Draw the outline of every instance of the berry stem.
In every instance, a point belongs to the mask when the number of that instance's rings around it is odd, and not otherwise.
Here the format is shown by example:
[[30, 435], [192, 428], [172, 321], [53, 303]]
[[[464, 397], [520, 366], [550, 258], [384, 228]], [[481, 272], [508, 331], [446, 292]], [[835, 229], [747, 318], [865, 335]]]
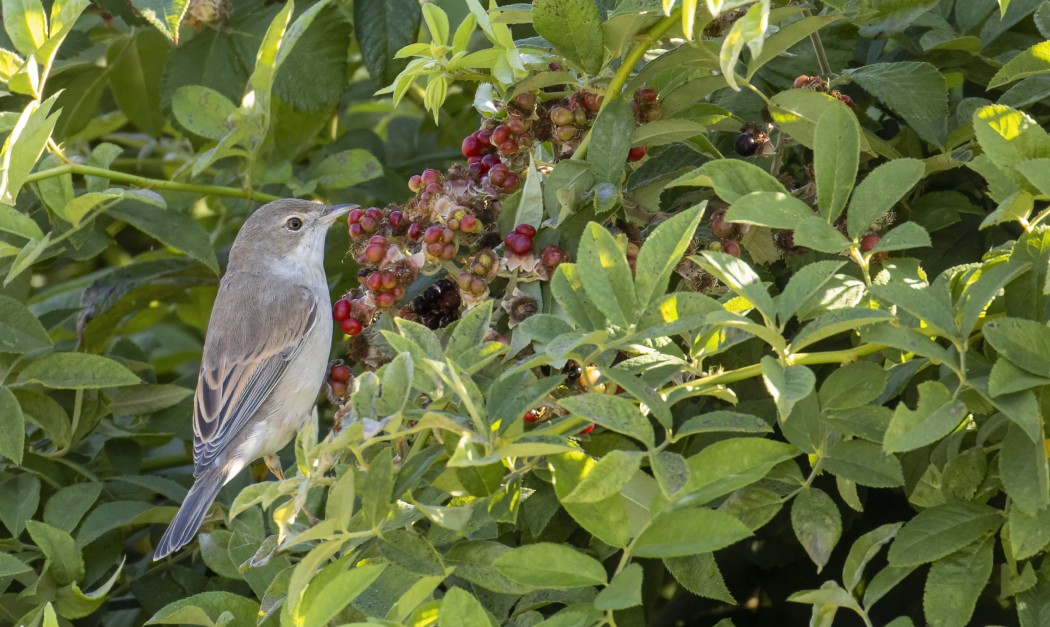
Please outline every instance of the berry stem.
[[[819, 32], [815, 31], [809, 35], [809, 38], [814, 50], [821, 73], [825, 77], [830, 76], [831, 72], [830, 64], [824, 47]], [[803, 9], [802, 13], [804, 17], [812, 17], [812, 12], [808, 9]]]
[[[651, 28], [634, 48], [627, 54], [607, 88], [607, 92], [610, 96], [604, 99], [599, 107], [599, 114], [611, 100], [612, 96], [618, 96], [629, 79], [632, 72], [647, 51], [674, 25], [680, 22], [681, 8], [678, 8]], [[571, 160], [582, 160], [586, 155], [593, 126], [587, 132], [572, 156]]]
[[244, 198], [261, 202], [277, 201], [279, 197], [248, 189], [236, 188], [212, 185], [205, 185], [149, 178], [103, 168], [76, 163], [67, 163], [51, 168], [35, 172], [27, 177], [26, 184], [69, 173], [78, 175], [102, 177], [134, 185], [142, 188], [197, 193], [204, 195], [209, 195]]

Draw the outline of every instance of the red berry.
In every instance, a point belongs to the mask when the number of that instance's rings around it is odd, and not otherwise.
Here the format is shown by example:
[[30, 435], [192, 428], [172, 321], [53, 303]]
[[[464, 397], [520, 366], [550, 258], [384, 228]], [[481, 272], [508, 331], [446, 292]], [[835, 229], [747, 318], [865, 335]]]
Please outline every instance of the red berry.
[[347, 386], [345, 382], [342, 382], [333, 380], [329, 380], [328, 385], [332, 395], [338, 399], [343, 399], [347, 392]]
[[793, 83], [793, 87], [797, 89], [803, 87], [812, 79], [807, 75], [800, 75], [795, 79]]
[[422, 183], [425, 185], [428, 185], [436, 183], [440, 183], [441, 179], [441, 175], [437, 170], [433, 169], [425, 169], [421, 176]]
[[363, 326], [361, 322], [355, 318], [350, 317], [340, 322], [340, 327], [344, 333], [351, 336], [357, 336], [362, 332]]
[[881, 239], [878, 235], [873, 234], [869, 234], [861, 238], [860, 243], [860, 248], [862, 252], [869, 252], [878, 244]]
[[519, 148], [517, 142], [512, 139], [509, 139], [499, 144], [498, 149], [501, 154], [505, 155], [509, 155], [517, 152]]
[[380, 291], [383, 287], [383, 281], [380, 272], [371, 272], [366, 279], [365, 284], [366, 288], [374, 292]]
[[358, 239], [364, 236], [364, 230], [361, 224], [355, 223], [349, 225], [348, 230], [349, 236], [354, 239]]
[[647, 153], [647, 147], [643, 146], [637, 146], [631, 148], [628, 153], [627, 160], [631, 162], [635, 162], [641, 160]]
[[356, 208], [351, 210], [348, 214], [347, 218], [348, 224], [355, 224], [359, 222], [361, 218], [365, 215], [365, 211], [360, 208]]
[[479, 143], [479, 150], [484, 153], [487, 153], [492, 151], [491, 141], [492, 131], [487, 129], [476, 131], [476, 136]]
[[507, 129], [509, 130], [512, 135], [522, 135], [526, 129], [523, 121], [517, 117], [509, 117], [505, 124]]
[[350, 371], [348, 367], [341, 364], [336, 364], [330, 369], [329, 378], [334, 381], [339, 382], [346, 382], [350, 377]]
[[656, 101], [658, 97], [656, 90], [650, 87], [644, 87], [637, 90], [634, 96], [635, 100], [646, 103], [651, 103]]
[[836, 90], [830, 94], [845, 104], [852, 109], [854, 108], [854, 104], [851, 97]]
[[444, 251], [444, 244], [438, 241], [433, 242], [426, 244], [426, 250], [428, 254], [434, 257], [440, 258]]
[[535, 409], [531, 409], [524, 413], [523, 418], [524, 421], [530, 423], [536, 423], [539, 419], [539, 412]]
[[333, 306], [333, 319], [336, 321], [341, 322], [349, 318], [351, 311], [351, 303], [345, 298], [340, 298]]
[[424, 188], [424, 192], [433, 196], [440, 194], [444, 191], [444, 187], [439, 183], [430, 183]]
[[409, 240], [414, 241], [418, 241], [423, 234], [423, 228], [421, 224], [417, 222], [413, 222], [409, 224], [406, 232], [406, 236]]
[[565, 251], [555, 244], [549, 244], [542, 250], [541, 257], [542, 263], [549, 268], [552, 269], [556, 267], [565, 261], [566, 255]]
[[371, 207], [366, 209], [364, 213], [364, 217], [370, 218], [378, 222], [382, 220], [384, 216], [383, 212], [379, 208], [375, 207]]
[[443, 248], [442, 252], [440, 256], [442, 260], [450, 260], [454, 257], [456, 249], [455, 245], [451, 243], [446, 243]]
[[536, 232], [536, 228], [534, 226], [527, 224], [520, 224], [515, 227], [514, 232], [524, 235], [531, 239], [535, 236]]
[[403, 224], [403, 216], [402, 212], [398, 210], [395, 210], [390, 213], [389, 220], [391, 228], [396, 231], [400, 229]]
[[498, 146], [510, 139], [512, 134], [509, 128], [503, 124], [499, 124], [492, 132], [491, 139], [491, 143]]
[[434, 225], [427, 228], [423, 235], [423, 241], [428, 244], [439, 242], [443, 233], [443, 228], [438, 225]]
[[507, 176], [501, 188], [506, 192], [511, 192], [517, 187], [519, 182], [519, 178], [517, 174], [510, 172]]
[[507, 249], [517, 255], [524, 255], [530, 253], [532, 246], [532, 238], [517, 232], [512, 232], [505, 237], [504, 243]]
[[363, 256], [368, 263], [377, 264], [385, 257], [387, 249], [386, 245], [378, 244], [369, 244], [365, 249]]
[[408, 186], [410, 190], [414, 193], [418, 193], [423, 186], [422, 182], [422, 178], [418, 175], [413, 175], [408, 182]]
[[564, 107], [554, 107], [550, 113], [550, 118], [553, 124], [557, 126], [563, 126], [573, 124], [574, 118], [572, 111]]
[[594, 112], [598, 111], [600, 104], [598, 95], [592, 92], [583, 92], [583, 106], [587, 109]]
[[384, 245], [388, 243], [385, 237], [381, 235], [374, 235], [369, 238], [369, 244], [382, 244]]
[[580, 431], [579, 432], [580, 435], [585, 435], [590, 433], [594, 430], [595, 426], [594, 422], [589, 424], [589, 425]]
[[713, 213], [711, 217], [711, 227], [712, 235], [721, 239], [731, 239], [735, 234], [735, 223], [725, 221], [725, 210], [718, 210]]
[[505, 181], [510, 172], [506, 165], [499, 164], [494, 166], [490, 169], [488, 174], [490, 183], [494, 186], [499, 187], [503, 187]]
[[741, 249], [740, 244], [733, 240], [726, 240], [722, 242], [721, 241], [723, 252], [737, 258], [741, 257]]
[[460, 221], [460, 229], [465, 232], [473, 234], [479, 225], [477, 218], [471, 214], [466, 214]]
[[374, 299], [377, 307], [382, 308], [388, 308], [394, 305], [396, 301], [395, 294], [392, 292], [380, 292], [374, 295]]
[[461, 148], [462, 155], [469, 158], [470, 157], [480, 156], [480, 143], [478, 140], [477, 136], [472, 134], [473, 135], [468, 136], [462, 141]]
[[365, 215], [358, 224], [366, 233], [372, 233], [376, 231], [379, 226], [379, 222], [371, 217]]
[[492, 154], [487, 154], [482, 159], [482, 164], [487, 166], [490, 168], [502, 165], [502, 161], [498, 155]]

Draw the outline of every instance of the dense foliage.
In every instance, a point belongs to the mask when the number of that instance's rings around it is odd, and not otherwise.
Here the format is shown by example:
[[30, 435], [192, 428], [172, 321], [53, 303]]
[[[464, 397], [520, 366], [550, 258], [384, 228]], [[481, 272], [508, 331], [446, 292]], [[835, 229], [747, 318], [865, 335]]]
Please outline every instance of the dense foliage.
[[[1050, 3], [1039, 0], [549, 0], [484, 7], [478, 0], [237, 1], [217, 0], [4, 0], [0, 44], [0, 445], [0, 622], [31, 625], [233, 624], [508, 625], [774, 624], [955, 625], [991, 622], [1042, 626], [1050, 613], [1050, 488], [1043, 412], [1050, 409], [1050, 133]], [[263, 201], [290, 196], [363, 205], [329, 241], [328, 270], [340, 330], [318, 423], [286, 450], [287, 480], [266, 480], [262, 466], [225, 487], [196, 544], [156, 564], [151, 549], [191, 482], [191, 398], [207, 321], [226, 251], [244, 218]]]

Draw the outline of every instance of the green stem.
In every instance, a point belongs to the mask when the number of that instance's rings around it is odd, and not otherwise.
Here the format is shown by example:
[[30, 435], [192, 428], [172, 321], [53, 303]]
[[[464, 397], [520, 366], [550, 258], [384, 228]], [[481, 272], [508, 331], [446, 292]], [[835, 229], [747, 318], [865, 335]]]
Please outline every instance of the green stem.
[[208, 195], [243, 198], [263, 202], [278, 201], [279, 197], [255, 191], [221, 186], [196, 184], [150, 178], [77, 163], [69, 163], [30, 174], [26, 180], [27, 184], [65, 174], [71, 174], [100, 177], [133, 185], [141, 188], [194, 193]]
[[[655, 25], [645, 34], [641, 40], [625, 57], [622, 63], [606, 89], [606, 93], [612, 96], [618, 95], [628, 81], [633, 70], [645, 54], [671, 27], [680, 22], [681, 8], [674, 11]], [[582, 160], [586, 155], [593, 127], [587, 133], [572, 156], [571, 160]], [[600, 114], [611, 98], [606, 98], [602, 103], [599, 109]]]
[[[823, 76], [829, 76], [831, 72], [830, 64], [824, 47], [819, 32], [813, 32], [809, 37], [817, 59], [818, 65]], [[808, 9], [803, 9], [802, 13], [804, 17], [808, 17], [812, 16], [812, 12]]]

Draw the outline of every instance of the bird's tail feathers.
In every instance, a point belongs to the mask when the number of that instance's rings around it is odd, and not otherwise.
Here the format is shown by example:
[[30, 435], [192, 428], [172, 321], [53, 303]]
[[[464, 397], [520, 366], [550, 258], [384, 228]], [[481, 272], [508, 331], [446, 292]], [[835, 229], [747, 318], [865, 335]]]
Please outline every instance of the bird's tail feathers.
[[197, 477], [179, 509], [163, 535], [156, 548], [153, 560], [157, 561], [176, 551], [193, 540], [207, 512], [226, 480], [226, 474], [219, 472], [207, 472]]

